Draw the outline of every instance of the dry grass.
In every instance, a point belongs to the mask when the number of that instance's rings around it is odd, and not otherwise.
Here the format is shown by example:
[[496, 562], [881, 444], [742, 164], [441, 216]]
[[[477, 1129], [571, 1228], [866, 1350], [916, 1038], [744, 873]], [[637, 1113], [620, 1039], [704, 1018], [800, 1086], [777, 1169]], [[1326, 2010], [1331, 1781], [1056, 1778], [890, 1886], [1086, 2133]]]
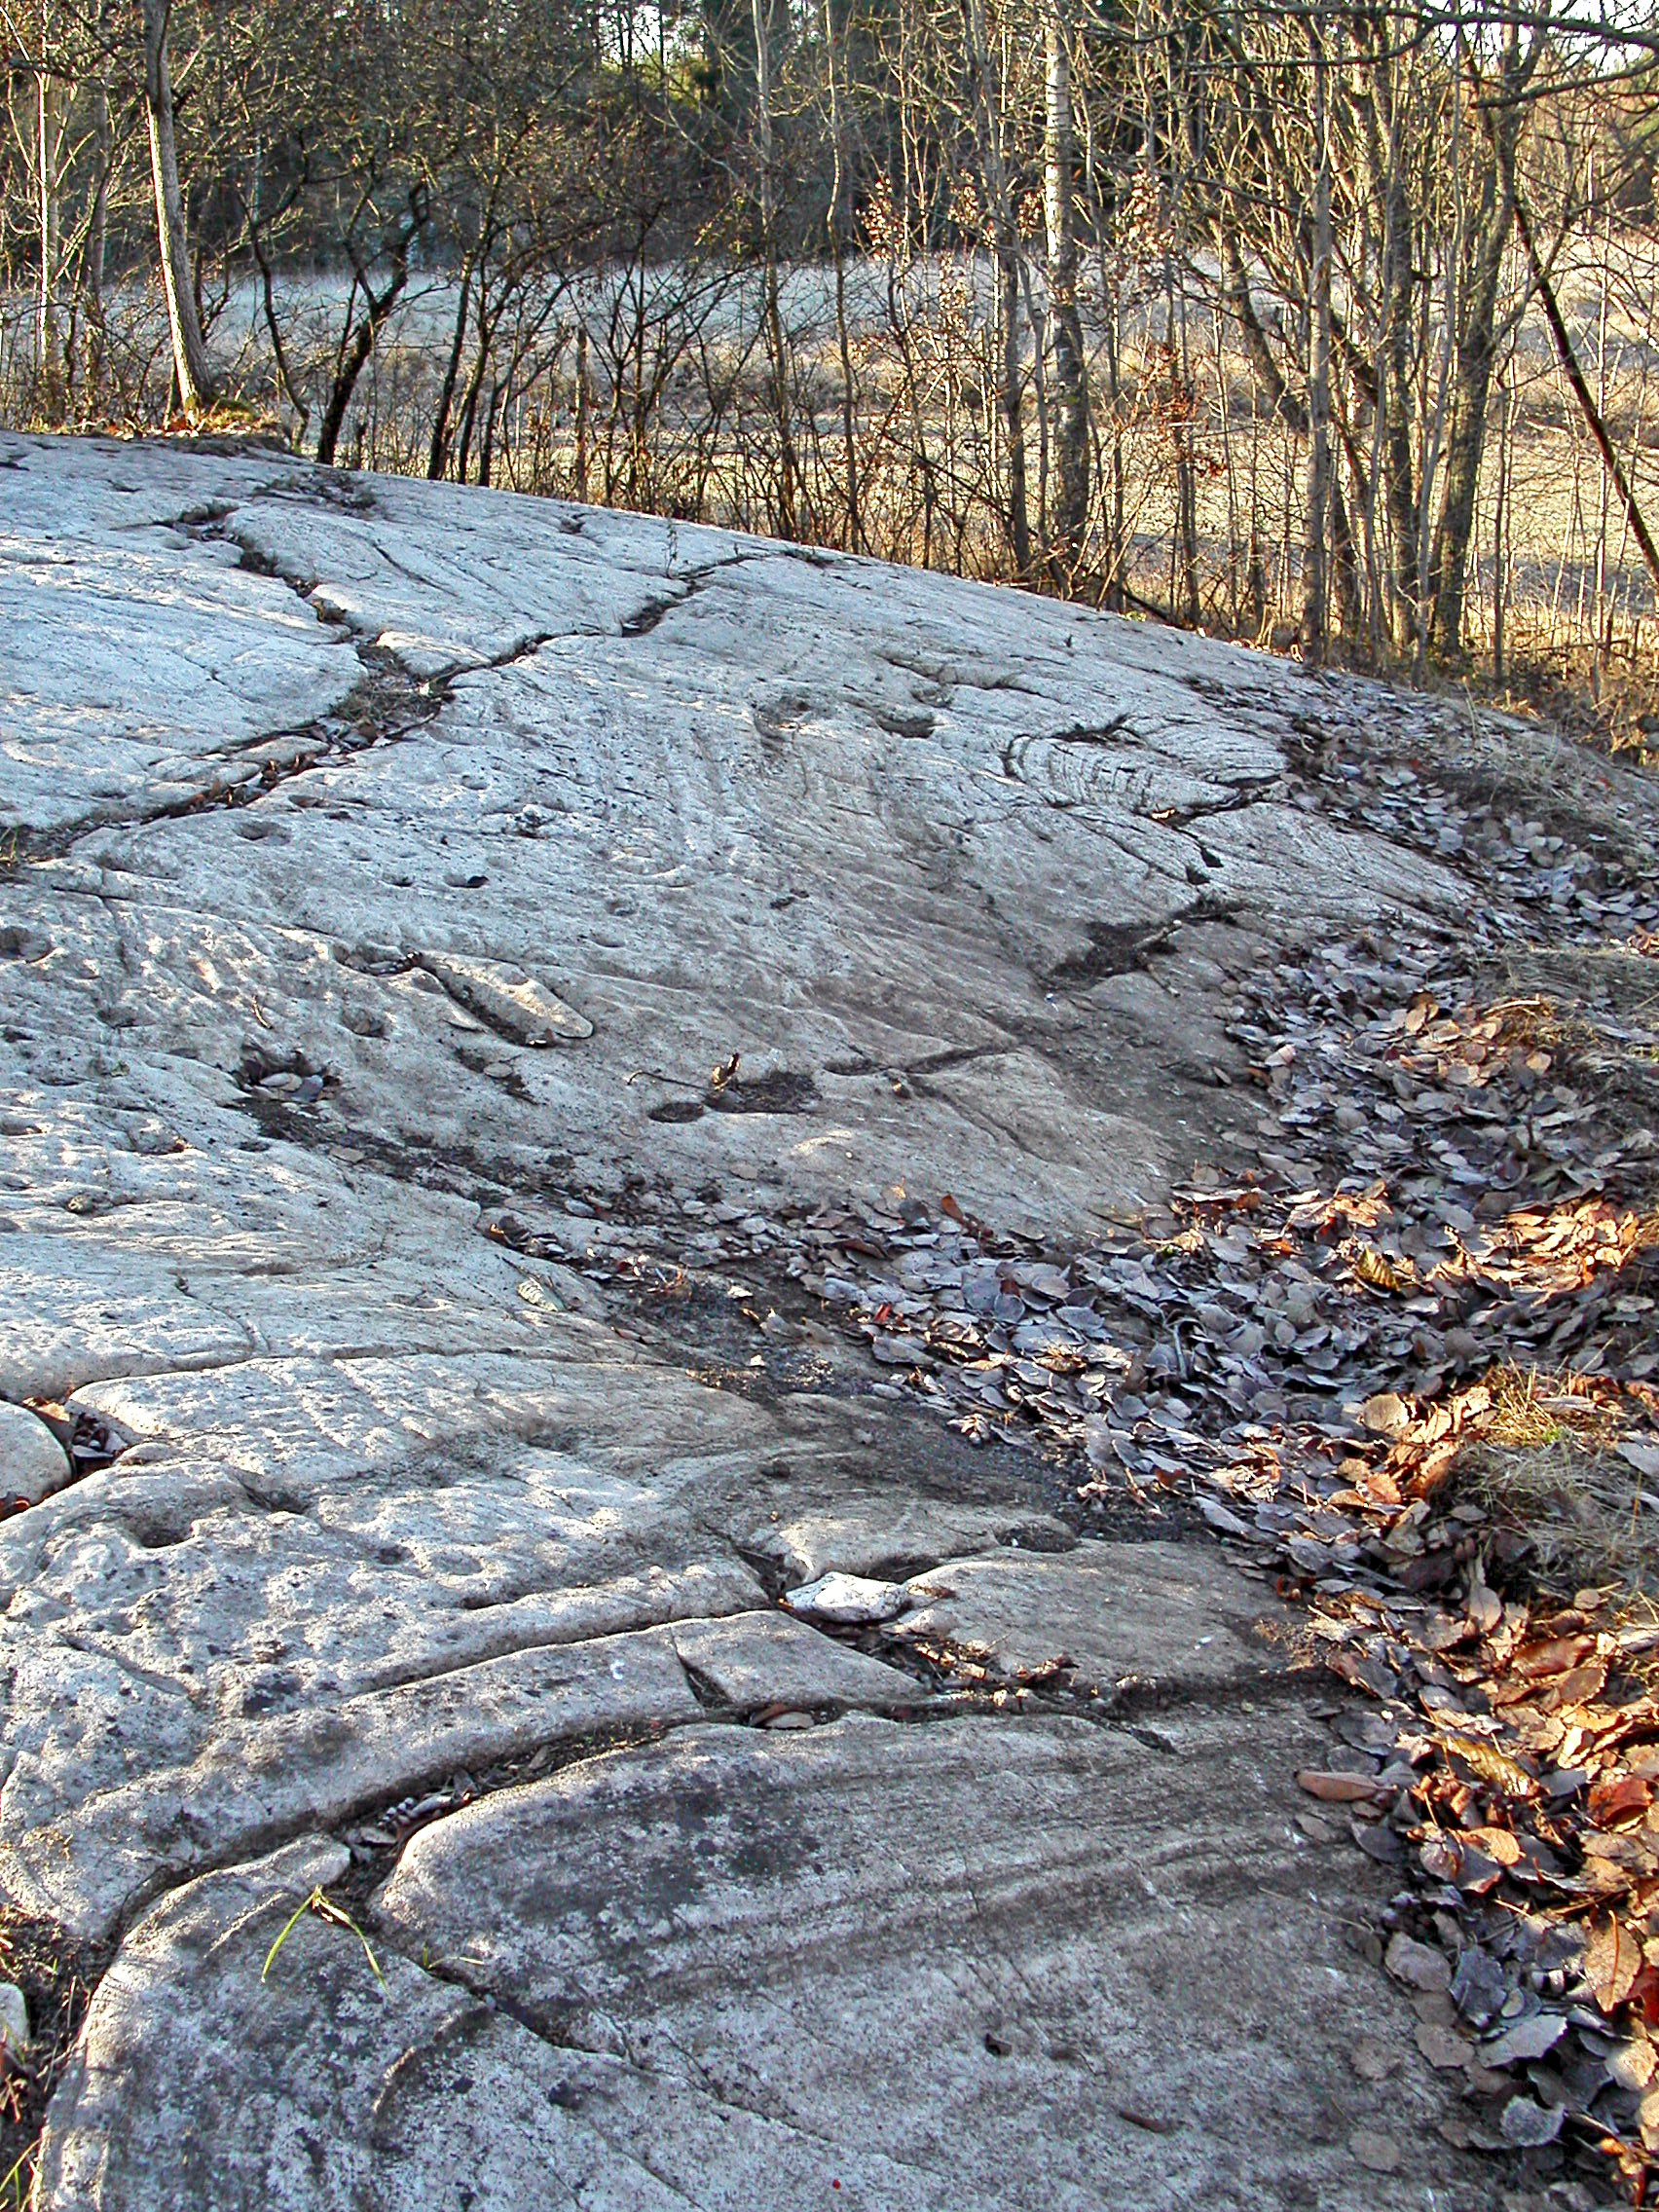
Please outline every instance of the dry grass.
[[1542, 1586], [1568, 1596], [1583, 1588], [1618, 1588], [1632, 1597], [1659, 1594], [1659, 1486], [1616, 1454], [1630, 1424], [1630, 1403], [1619, 1389], [1591, 1378], [1502, 1366], [1484, 1379], [1493, 1395], [1493, 1412], [1457, 1466], [1457, 1493], [1531, 1538], [1534, 1577]]

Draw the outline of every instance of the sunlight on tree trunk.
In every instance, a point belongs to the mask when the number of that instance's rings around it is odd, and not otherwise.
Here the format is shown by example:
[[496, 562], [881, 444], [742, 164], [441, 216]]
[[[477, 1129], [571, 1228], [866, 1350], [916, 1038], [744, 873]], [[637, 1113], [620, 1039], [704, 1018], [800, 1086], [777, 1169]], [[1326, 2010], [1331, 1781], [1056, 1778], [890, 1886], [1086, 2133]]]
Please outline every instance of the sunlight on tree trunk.
[[199, 415], [211, 401], [215, 388], [198, 313], [176, 157], [173, 99], [167, 45], [168, 0], [142, 0], [145, 57], [145, 95], [162, 280], [166, 303], [180, 404], [187, 415]]
[[1049, 315], [1052, 338], [1055, 413], [1056, 494], [1051, 540], [1053, 556], [1063, 575], [1074, 571], [1082, 556], [1088, 502], [1088, 402], [1086, 353], [1077, 295], [1077, 254], [1073, 216], [1073, 122], [1067, 36], [1059, 0], [1050, 0], [1045, 15], [1046, 93], [1045, 203], [1048, 254]]

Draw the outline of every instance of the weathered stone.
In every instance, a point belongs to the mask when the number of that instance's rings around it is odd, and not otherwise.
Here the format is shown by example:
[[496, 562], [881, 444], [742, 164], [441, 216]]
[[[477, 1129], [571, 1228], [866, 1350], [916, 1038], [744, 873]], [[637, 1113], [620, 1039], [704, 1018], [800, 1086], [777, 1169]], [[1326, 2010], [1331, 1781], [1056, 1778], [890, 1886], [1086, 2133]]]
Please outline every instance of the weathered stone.
[[796, 1707], [861, 1708], [877, 1713], [925, 1705], [931, 1692], [918, 1679], [774, 1611], [674, 1624], [668, 1633], [682, 1663], [704, 1680], [721, 1701], [745, 1712], [779, 1703]]
[[0, 1401], [0, 1499], [11, 1505], [20, 1499], [32, 1505], [64, 1487], [72, 1474], [69, 1458], [51, 1428], [28, 1409]]
[[[1344, 1897], [1328, 1857], [1313, 1863], [1290, 1842], [1288, 1769], [1307, 1753], [1307, 1723], [1279, 1711], [1247, 1743], [1233, 1722], [1174, 1723], [1173, 1755], [1084, 1721], [845, 1722], [792, 1735], [698, 1726], [654, 1747], [597, 1756], [420, 1830], [364, 1932], [386, 1981], [378, 1982], [352, 1931], [303, 1915], [261, 1983], [260, 1966], [283, 1922], [329, 1862], [306, 1851], [198, 1881], [160, 1904], [129, 1936], [90, 2013], [84, 2049], [55, 2101], [41, 2177], [51, 2212], [183, 2212], [188, 2205], [431, 2207], [558, 2202], [799, 2208], [830, 2201], [1034, 2212], [1352, 2201], [1349, 2133], [1372, 2124], [1375, 2093], [1348, 2069], [1345, 2052], [1366, 2024], [1408, 2042], [1408, 2010], [1343, 1944]], [[1449, 2178], [1428, 2125], [1437, 2092], [1408, 2068], [1389, 2090], [1398, 2170], [1366, 2185], [1367, 2207], [1403, 2212]], [[1455, 2201], [1487, 2201], [1470, 2175]]]
[[910, 1607], [889, 1632], [901, 1640], [964, 1648], [1007, 1678], [1068, 1663], [1075, 1684], [1120, 1695], [1134, 1689], [1235, 1685], [1279, 1672], [1284, 1662], [1270, 1638], [1285, 1622], [1282, 1606], [1254, 1591], [1219, 1554], [1167, 1543], [1119, 1544], [1088, 1541], [1061, 1558], [1010, 1550], [949, 1562], [910, 1580], [905, 1592]]
[[887, 1622], [904, 1609], [907, 1594], [898, 1584], [841, 1572], [832, 1572], [786, 1593], [785, 1603], [802, 1618], [832, 1625], [857, 1626]]

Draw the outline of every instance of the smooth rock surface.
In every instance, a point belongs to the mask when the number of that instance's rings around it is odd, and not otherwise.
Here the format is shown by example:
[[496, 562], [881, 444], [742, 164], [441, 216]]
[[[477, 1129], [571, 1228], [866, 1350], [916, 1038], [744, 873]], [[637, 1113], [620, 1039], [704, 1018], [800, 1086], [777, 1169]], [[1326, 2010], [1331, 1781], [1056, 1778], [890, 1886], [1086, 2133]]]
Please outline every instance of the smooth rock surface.
[[[1231, 1722], [1184, 1724], [1166, 1752], [1082, 1719], [906, 1725], [862, 1717], [785, 1737], [727, 1727], [693, 1727], [657, 1746], [594, 1758], [421, 1830], [364, 1928], [386, 1980], [378, 1983], [352, 1932], [302, 1917], [261, 1984], [261, 1961], [295, 1902], [339, 1861], [315, 1845], [187, 1886], [139, 1923], [94, 2001], [81, 2056], [55, 2102], [42, 2169], [46, 2202], [114, 2212], [255, 2207], [523, 2205], [885, 2206], [1053, 2208], [1309, 2205], [1405, 2212], [1447, 2177], [1425, 2143], [1437, 2092], [1408, 2071], [1388, 2085], [1388, 2134], [1402, 2147], [1397, 2172], [1375, 2179], [1349, 2144], [1377, 2117], [1376, 2094], [1344, 2055], [1361, 2034], [1407, 2036], [1409, 2007], [1336, 1944], [1332, 1864], [1300, 1849], [1287, 1798], [1306, 1724], [1278, 1713], [1247, 1743]], [[191, 2126], [202, 2110], [237, 2111], [236, 2129]], [[1143, 1807], [1155, 1790], [1165, 1819], [1149, 1840]], [[1482, 2200], [1466, 2174], [1448, 2202]]]
[[32, 1505], [61, 1489], [71, 1478], [69, 1457], [49, 1426], [28, 1409], [0, 1401], [0, 1496], [10, 1505], [20, 1499]]
[[1284, 1614], [1215, 1553], [1157, 1541], [1130, 1545], [1089, 1541], [1060, 1559], [1011, 1551], [945, 1562], [905, 1586], [907, 1608], [889, 1631], [896, 1640], [960, 1649], [1007, 1678], [1067, 1663], [1075, 1684], [1114, 1697], [1176, 1688], [1187, 1694], [1251, 1681], [1282, 1671]]
[[679, 1622], [667, 1632], [695, 1687], [744, 1714], [775, 1706], [838, 1710], [858, 1708], [873, 1712], [919, 1709], [930, 1702], [931, 1688], [913, 1676], [835, 1641], [775, 1612], [755, 1612], [718, 1620]]
[[[0, 1523], [0, 1891], [10, 1904], [118, 1947], [52, 2115], [41, 2207], [671, 2205], [1419, 2204], [1435, 2169], [1415, 2118], [1398, 2174], [1361, 2180], [1346, 2145], [1366, 2115], [1341, 2041], [1394, 1997], [1344, 1945], [1371, 1895], [1363, 1861], [1303, 1850], [1287, 1793], [1309, 1722], [1252, 1623], [1272, 1608], [1207, 1547], [1076, 1544], [1054, 1472], [903, 1403], [820, 1304], [778, 1226], [821, 1204], [939, 1202], [1056, 1239], [1160, 1203], [1218, 1130], [1256, 1114], [1227, 1024], [1233, 984], [1311, 921], [1338, 930], [1456, 904], [1456, 875], [1321, 815], [1272, 732], [1307, 715], [1308, 678], [1285, 664], [1026, 597], [636, 517], [313, 468], [272, 453], [0, 435], [0, 840], [18, 838], [0, 886], [0, 1395], [95, 1416], [115, 1460]], [[921, 1655], [929, 1641], [979, 1649], [998, 1679], [1066, 1657], [1096, 1706], [1140, 1683], [1167, 1704], [1154, 1730], [979, 1707]], [[297, 1900], [348, 1872], [390, 1878], [371, 1972], [351, 1931], [303, 1915], [263, 1985], [264, 1954]], [[771, 1602], [828, 1574], [896, 1585], [899, 1622], [821, 1631]], [[750, 1255], [700, 1272], [652, 1250], [651, 1223], [719, 1215]], [[354, 1836], [409, 1801], [481, 1795], [367, 1869]], [[1396, 2096], [1425, 2124], [1445, 2097], [1410, 2047]], [[774, 1734], [739, 1720], [846, 1715]]]

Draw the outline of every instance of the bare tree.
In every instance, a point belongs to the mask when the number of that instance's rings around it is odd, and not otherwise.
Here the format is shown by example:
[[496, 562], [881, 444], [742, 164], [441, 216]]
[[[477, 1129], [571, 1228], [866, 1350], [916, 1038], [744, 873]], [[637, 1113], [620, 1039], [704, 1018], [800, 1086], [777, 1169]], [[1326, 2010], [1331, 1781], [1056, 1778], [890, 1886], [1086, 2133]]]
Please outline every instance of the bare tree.
[[174, 101], [168, 51], [168, 23], [171, 0], [141, 0], [144, 54], [144, 87], [161, 272], [172, 343], [173, 366], [180, 403], [186, 414], [198, 415], [211, 402], [216, 388], [203, 339], [193, 276], [176, 151]]
[[1044, 15], [1045, 59], [1045, 210], [1048, 255], [1048, 305], [1052, 343], [1055, 406], [1056, 494], [1051, 548], [1063, 575], [1075, 570], [1082, 554], [1089, 493], [1089, 433], [1088, 376], [1083, 330], [1077, 296], [1078, 264], [1073, 213], [1074, 180], [1073, 122], [1067, 29], [1060, 0], [1046, 0]]

